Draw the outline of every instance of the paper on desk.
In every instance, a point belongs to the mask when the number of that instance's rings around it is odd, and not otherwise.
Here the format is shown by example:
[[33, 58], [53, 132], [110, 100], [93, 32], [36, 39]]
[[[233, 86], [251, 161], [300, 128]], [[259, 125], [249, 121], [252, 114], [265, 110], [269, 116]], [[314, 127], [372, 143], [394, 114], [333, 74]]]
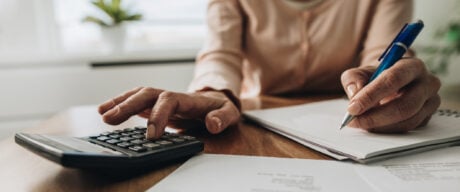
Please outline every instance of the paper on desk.
[[372, 164], [367, 166], [361, 165], [356, 165], [356, 169], [359, 174], [365, 180], [377, 191], [386, 192], [406, 191], [429, 192], [437, 191], [448, 192], [456, 192], [460, 191], [460, 146], [456, 146], [417, 154], [409, 156], [400, 157]]
[[295, 130], [291, 130], [288, 132], [275, 128], [270, 125], [263, 122], [259, 122], [259, 124], [272, 131], [288, 138], [292, 140], [310, 148], [314, 150], [322, 153], [338, 160], [346, 160], [351, 158], [345, 156], [334, 153], [323, 147], [320, 147], [314, 144], [307, 140], [297, 136], [302, 134], [301, 133]]
[[170, 175], [148, 191], [153, 192], [238, 192], [293, 192], [316, 191], [352, 191], [356, 192], [363, 191], [367, 192], [372, 190], [354, 171], [353, 165], [341, 162], [331, 161], [263, 157], [245, 156], [220, 155], [203, 154], [192, 158]]
[[351, 191], [355, 192], [364, 191], [369, 192], [373, 191], [380, 192], [406, 191], [429, 192], [435, 191], [450, 192], [460, 192], [460, 146], [456, 146], [422, 153], [414, 155], [401, 157], [368, 165], [357, 164], [333, 161], [262, 157], [202, 154], [192, 158], [170, 175], [148, 191], [155, 192], [192, 192], [196, 191], [203, 192], [213, 192], [217, 191], [228, 192], [264, 192], [333, 191]]
[[[289, 137], [305, 145], [305, 143], [314, 145], [353, 159], [360, 162], [366, 162], [381, 155], [396, 156], [398, 151], [405, 151], [408, 153], [407, 149], [420, 149], [421, 147], [430, 146], [443, 143], [447, 145], [450, 142], [460, 141], [460, 129], [457, 128], [460, 119], [447, 115], [434, 115], [429, 123], [424, 127], [411, 131], [407, 134], [373, 134], [362, 130], [350, 128], [346, 128], [339, 130], [338, 126], [342, 121], [344, 113], [348, 105], [348, 100], [340, 99], [326, 101], [308, 104], [278, 108], [248, 111], [244, 112], [245, 117], [255, 121], [270, 129]], [[445, 145], [438, 145], [438, 147], [444, 147]]]

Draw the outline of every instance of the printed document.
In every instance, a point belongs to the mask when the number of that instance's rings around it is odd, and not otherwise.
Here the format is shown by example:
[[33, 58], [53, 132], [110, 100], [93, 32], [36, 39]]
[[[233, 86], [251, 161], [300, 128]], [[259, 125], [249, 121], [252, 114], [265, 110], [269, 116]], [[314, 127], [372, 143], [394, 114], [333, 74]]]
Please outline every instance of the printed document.
[[460, 192], [460, 146], [430, 151], [408, 156], [400, 157], [376, 163], [366, 165], [336, 161], [264, 157], [225, 155], [202, 154], [192, 158], [167, 177], [147, 191], [153, 192], [251, 192], [331, 192], [341, 192], [346, 191], [361, 192], [393, 192], [406, 191], [429, 192], [437, 191], [448, 192]]
[[192, 158], [170, 175], [161, 181], [149, 191], [152, 192], [301, 192], [310, 191], [314, 192], [327, 191], [353, 191], [357, 192], [362, 191], [372, 191], [372, 188], [355, 173], [352, 164], [347, 164], [342, 162], [313, 160], [265, 157], [243, 156], [203, 154]]

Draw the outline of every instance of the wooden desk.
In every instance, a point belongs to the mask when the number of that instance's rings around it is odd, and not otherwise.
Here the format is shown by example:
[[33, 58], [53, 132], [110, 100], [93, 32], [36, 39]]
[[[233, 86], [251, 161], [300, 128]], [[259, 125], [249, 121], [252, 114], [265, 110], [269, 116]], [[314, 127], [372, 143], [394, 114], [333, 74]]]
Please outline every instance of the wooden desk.
[[[174, 164], [129, 178], [118, 178], [106, 177], [86, 171], [64, 168], [32, 153], [14, 143], [14, 139], [12, 137], [0, 142], [0, 179], [2, 191], [144, 191], [165, 177], [177, 168], [181, 163]], [[283, 137], [254, 125], [241, 122], [236, 126], [232, 127], [218, 135], [211, 135], [205, 132], [193, 134], [205, 143], [205, 153], [232, 154], [284, 157], [291, 157], [313, 159], [326, 159], [329, 158]], [[114, 128], [103, 123], [94, 106], [84, 106], [73, 108], [58, 114], [34, 128], [24, 131], [30, 133], [55, 134], [82, 137], [100, 133]], [[285, 99], [273, 97], [263, 97], [243, 101], [244, 108], [251, 108], [256, 107], [269, 108], [311, 102], [323, 99], [333, 98], [335, 96], [316, 96], [302, 99]], [[135, 117], [115, 128], [123, 128], [146, 124], [146, 120]]]
[[[175, 170], [181, 163], [172, 164], [162, 168], [128, 178], [115, 178], [80, 170], [64, 168], [32, 153], [14, 143], [14, 139], [12, 137], [0, 142], [0, 182], [2, 191], [143, 191], [149, 188]], [[311, 159], [329, 159], [323, 155], [276, 134], [254, 125], [242, 122], [218, 135], [210, 135], [205, 132], [193, 134], [205, 143], [205, 153], [232, 154], [263, 156], [288, 157]], [[36, 133], [57, 134], [81, 137], [100, 133], [114, 128], [103, 123], [94, 106], [74, 107], [58, 114], [34, 128], [29, 129], [25, 132]], [[314, 96], [307, 98], [291, 98], [287, 99], [272, 97], [262, 97], [243, 101], [243, 107], [248, 108], [268, 108], [298, 104], [339, 97], [340, 96]], [[115, 128], [123, 128], [146, 124], [145, 120], [135, 117]], [[444, 106], [451, 107], [455, 103], [454, 108], [460, 109], [459, 102], [451, 102]]]

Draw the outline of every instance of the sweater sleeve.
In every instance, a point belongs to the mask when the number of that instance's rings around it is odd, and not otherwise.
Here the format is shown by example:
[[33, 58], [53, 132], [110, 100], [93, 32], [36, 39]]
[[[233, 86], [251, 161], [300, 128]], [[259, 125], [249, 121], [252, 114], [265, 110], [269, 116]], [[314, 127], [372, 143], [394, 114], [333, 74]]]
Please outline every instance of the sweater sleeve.
[[243, 18], [241, 8], [237, 0], [211, 0], [208, 5], [207, 13], [208, 35], [204, 46], [197, 57], [196, 62], [194, 77], [189, 87], [190, 92], [213, 90], [222, 91], [226, 93], [232, 100], [236, 101], [240, 93], [242, 77], [242, 44]]

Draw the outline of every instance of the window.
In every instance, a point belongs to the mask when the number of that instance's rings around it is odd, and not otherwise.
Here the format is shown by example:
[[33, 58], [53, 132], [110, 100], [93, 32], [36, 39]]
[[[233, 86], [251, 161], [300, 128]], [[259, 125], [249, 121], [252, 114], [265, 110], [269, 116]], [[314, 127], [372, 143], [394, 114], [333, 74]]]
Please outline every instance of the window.
[[[142, 13], [143, 17], [142, 21], [129, 23], [126, 25], [127, 29], [125, 41], [125, 47], [127, 51], [147, 51], [152, 49], [171, 48], [186, 48], [195, 49], [200, 47], [203, 41], [205, 34], [205, 24], [204, 20], [207, 0], [189, 0], [185, 1], [173, 0], [127, 0], [123, 5], [133, 11]], [[101, 15], [101, 12], [91, 5], [87, 0], [83, 1], [67, 0], [55, 0], [54, 3], [56, 19], [59, 31], [59, 36], [62, 48], [67, 52], [79, 52], [100, 50], [106, 48], [107, 45], [102, 42], [104, 38], [99, 26], [92, 23], [82, 23], [82, 19], [87, 15]]]
[[[26, 61], [34, 61], [47, 58], [78, 57], [91, 57], [97, 55], [110, 55], [107, 42], [104, 42], [104, 36], [97, 24], [81, 22], [83, 18], [88, 15], [100, 16], [104, 15], [87, 0], [42, 0], [38, 1], [20, 0], [0, 0], [0, 55], [3, 59], [0, 64], [19, 60]], [[146, 55], [157, 50], [167, 50], [184, 49], [196, 53], [202, 45], [206, 34], [205, 19], [207, 0], [123, 0], [123, 5], [128, 7], [132, 10], [143, 14], [143, 20], [136, 22], [127, 23], [123, 50], [125, 55], [134, 54], [142, 54]], [[24, 58], [23, 55], [30, 55]]]

